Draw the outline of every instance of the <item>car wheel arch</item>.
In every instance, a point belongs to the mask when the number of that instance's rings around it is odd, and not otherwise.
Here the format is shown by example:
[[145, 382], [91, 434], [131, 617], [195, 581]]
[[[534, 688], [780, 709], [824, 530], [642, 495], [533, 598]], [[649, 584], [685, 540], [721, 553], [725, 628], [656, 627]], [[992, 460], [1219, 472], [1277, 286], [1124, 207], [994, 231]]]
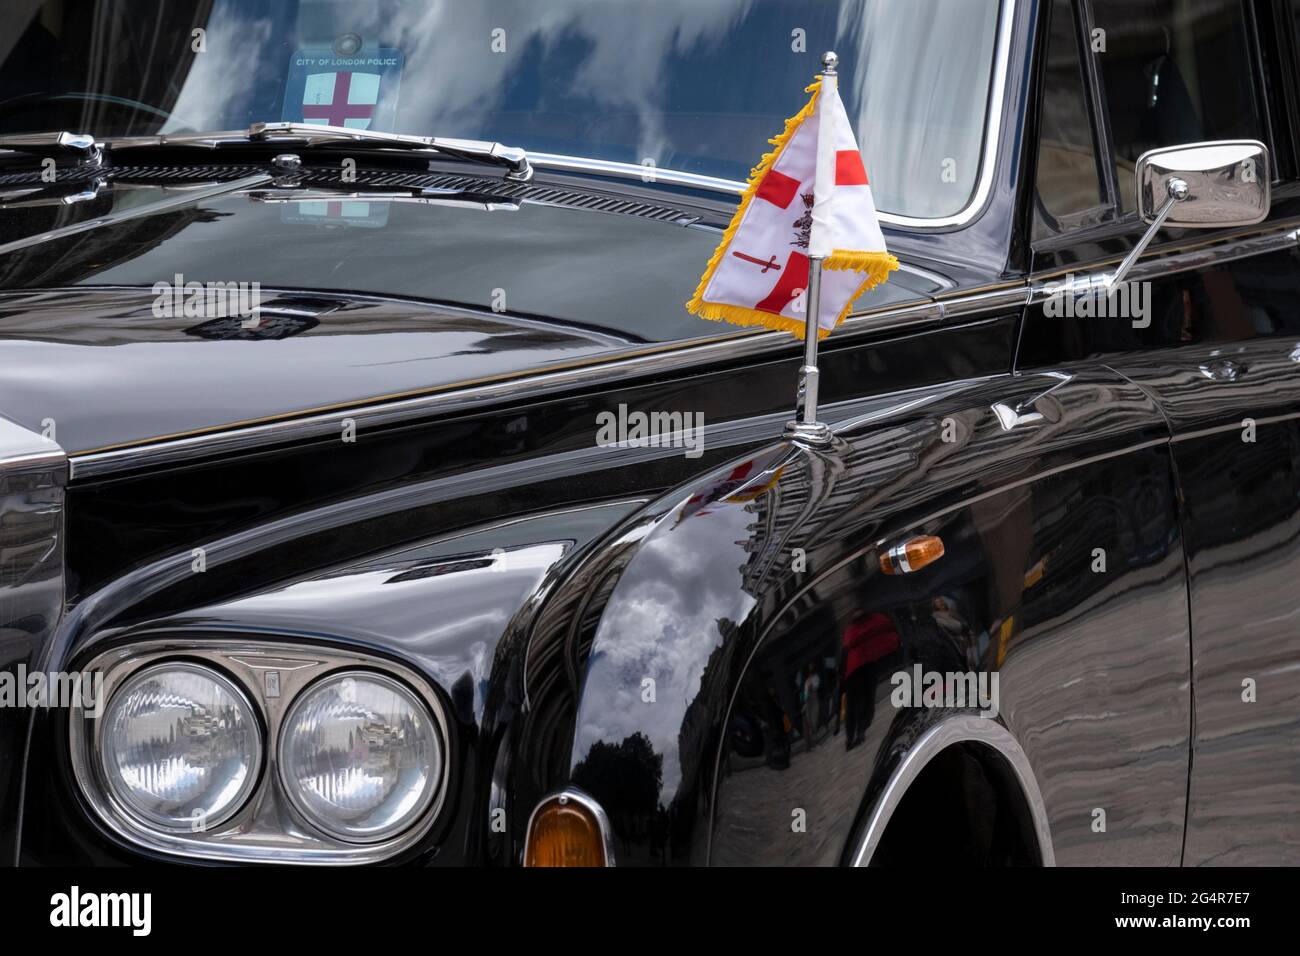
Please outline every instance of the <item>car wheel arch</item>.
[[853, 867], [870, 865], [894, 815], [917, 783], [923, 771], [942, 755], [963, 746], [976, 748], [1005, 767], [1017, 787], [1035, 839], [1040, 865], [1055, 866], [1055, 858], [1048, 816], [1040, 788], [1027, 754], [1013, 734], [996, 719], [968, 714], [952, 714], [931, 725], [910, 743], [900, 747], [897, 759], [885, 765], [891, 767], [881, 786], [869, 789], [866, 803], [846, 847], [845, 862]]

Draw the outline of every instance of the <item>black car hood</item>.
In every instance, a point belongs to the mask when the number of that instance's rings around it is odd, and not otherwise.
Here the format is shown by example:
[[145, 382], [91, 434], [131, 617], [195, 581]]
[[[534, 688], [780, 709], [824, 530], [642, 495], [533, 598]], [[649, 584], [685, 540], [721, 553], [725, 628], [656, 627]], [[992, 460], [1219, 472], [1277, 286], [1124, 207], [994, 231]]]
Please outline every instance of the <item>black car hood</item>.
[[[275, 202], [235, 193], [37, 243], [0, 256], [0, 413], [35, 431], [53, 420], [61, 446], [75, 454], [442, 389], [684, 339], [748, 332], [693, 317], [683, 309], [720, 237], [719, 228], [531, 201], [512, 204], [336, 201]], [[259, 282], [262, 304], [273, 309], [256, 330], [244, 330], [239, 319], [157, 314], [157, 283], [177, 284]], [[902, 272], [858, 301], [860, 308], [925, 297], [938, 287], [916, 273]], [[159, 187], [118, 188], [116, 202], [147, 200]], [[11, 242], [33, 226], [0, 219], [0, 241]]]

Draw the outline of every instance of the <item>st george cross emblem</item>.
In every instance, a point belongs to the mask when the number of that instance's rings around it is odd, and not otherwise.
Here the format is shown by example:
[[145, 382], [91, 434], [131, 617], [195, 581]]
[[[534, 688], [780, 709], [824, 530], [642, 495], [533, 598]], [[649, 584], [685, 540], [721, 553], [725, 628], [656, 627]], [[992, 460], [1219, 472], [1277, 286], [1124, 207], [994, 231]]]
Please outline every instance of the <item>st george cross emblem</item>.
[[281, 119], [285, 121], [369, 130], [390, 130], [395, 128], [397, 103], [404, 58], [400, 50], [388, 48], [362, 50], [351, 56], [342, 56], [328, 49], [303, 49], [292, 54], [286, 81]]
[[308, 123], [365, 129], [370, 125], [378, 99], [381, 74], [356, 72], [339, 72], [335, 73], [314, 73], [307, 76], [304, 90], [302, 110], [304, 121]]

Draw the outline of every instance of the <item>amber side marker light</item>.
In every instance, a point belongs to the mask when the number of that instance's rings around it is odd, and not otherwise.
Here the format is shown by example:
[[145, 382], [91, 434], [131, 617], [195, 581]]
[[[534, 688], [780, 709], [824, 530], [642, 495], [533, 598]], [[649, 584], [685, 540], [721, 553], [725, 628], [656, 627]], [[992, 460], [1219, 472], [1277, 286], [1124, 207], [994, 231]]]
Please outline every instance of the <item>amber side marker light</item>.
[[529, 822], [524, 851], [524, 865], [528, 867], [602, 867], [614, 865], [607, 817], [596, 802], [581, 792], [569, 790], [543, 800], [534, 811]]
[[904, 574], [919, 570], [942, 557], [945, 553], [943, 541], [938, 536], [918, 536], [899, 544], [880, 554], [879, 563], [882, 572], [889, 575]]

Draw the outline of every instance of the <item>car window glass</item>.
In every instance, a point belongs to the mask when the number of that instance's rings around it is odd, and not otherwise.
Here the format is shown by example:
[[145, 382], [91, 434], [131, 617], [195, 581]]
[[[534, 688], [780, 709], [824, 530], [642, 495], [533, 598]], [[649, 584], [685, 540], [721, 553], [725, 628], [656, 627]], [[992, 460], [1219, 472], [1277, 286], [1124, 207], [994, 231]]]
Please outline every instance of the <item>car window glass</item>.
[[[537, 152], [577, 156], [744, 181], [788, 116], [802, 107], [822, 50], [838, 51], [842, 96], [869, 169], [878, 210], [927, 220], [958, 215], [973, 199], [979, 182], [1000, 7], [997, 0], [480, 0], [436, 4], [424, 0], [316, 0], [272, 4], [262, 0], [208, 0], [199, 12], [171, 0], [27, 0], [14, 6], [0, 34], [0, 134], [67, 128], [101, 137], [241, 129], [255, 122], [310, 122], [412, 134], [493, 140]], [[203, 30], [203, 50], [196, 50], [193, 29]]]
[[1074, 6], [1071, 0], [1053, 0], [1050, 6], [1050, 33], [1046, 54], [1036, 179], [1036, 213], [1034, 219], [1034, 239], [1085, 223], [1088, 211], [1097, 211], [1102, 200], [1092, 128], [1086, 101], [1086, 85], [1080, 58]]
[[1239, 0], [1093, 0], [1089, 47], [1102, 77], [1112, 139], [1121, 210], [1131, 212], [1135, 204], [1134, 167], [1139, 155], [1152, 148], [1219, 139], [1242, 138], [1266, 139], [1255, 92], [1254, 69], [1244, 6]]

